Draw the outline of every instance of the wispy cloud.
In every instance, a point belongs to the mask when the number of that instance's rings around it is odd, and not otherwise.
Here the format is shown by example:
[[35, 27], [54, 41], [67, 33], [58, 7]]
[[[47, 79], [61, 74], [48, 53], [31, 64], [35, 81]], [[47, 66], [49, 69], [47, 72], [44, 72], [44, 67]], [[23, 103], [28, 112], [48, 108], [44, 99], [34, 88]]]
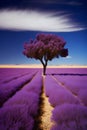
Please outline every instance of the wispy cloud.
[[28, 11], [18, 10], [3, 10], [1, 11], [0, 12], [0, 29], [18, 30], [25, 30], [42, 31], [46, 31], [50, 32], [48, 31], [55, 32], [68, 32], [75, 31], [84, 30], [85, 28], [78, 26], [78, 23], [73, 23], [74, 21], [71, 22], [71, 20], [68, 16], [63, 13], [64, 14], [59, 13], [45, 12], [34, 11], [26, 10]]
[[69, 55], [67, 57], [63, 57], [63, 59], [71, 59], [73, 57]]
[[69, 59], [73, 58], [69, 55], [65, 58]]

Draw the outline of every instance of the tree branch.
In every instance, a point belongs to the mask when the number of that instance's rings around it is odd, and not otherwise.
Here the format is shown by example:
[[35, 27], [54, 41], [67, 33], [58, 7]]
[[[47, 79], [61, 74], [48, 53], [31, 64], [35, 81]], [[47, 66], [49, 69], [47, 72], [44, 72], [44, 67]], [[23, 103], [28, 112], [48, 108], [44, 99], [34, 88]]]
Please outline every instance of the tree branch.
[[40, 59], [40, 61], [43, 65], [44, 66], [45, 65], [42, 59]]

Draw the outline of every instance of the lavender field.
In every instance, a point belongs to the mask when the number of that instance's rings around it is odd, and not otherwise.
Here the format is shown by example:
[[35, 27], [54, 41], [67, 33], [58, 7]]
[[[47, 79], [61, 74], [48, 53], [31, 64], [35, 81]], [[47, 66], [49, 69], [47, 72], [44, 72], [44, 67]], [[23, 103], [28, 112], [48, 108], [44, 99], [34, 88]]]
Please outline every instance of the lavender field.
[[32, 68], [33, 69], [25, 68], [1, 68], [0, 71], [0, 130], [34, 130], [35, 128], [35, 124], [36, 118], [39, 112], [41, 99], [42, 89], [44, 89], [45, 96], [47, 97], [50, 104], [53, 108], [52, 115], [50, 118], [50, 122], [53, 122], [53, 127], [52, 125], [51, 130], [87, 130], [87, 68], [49, 68], [48, 67], [47, 72], [45, 77], [42, 76], [42, 69]]

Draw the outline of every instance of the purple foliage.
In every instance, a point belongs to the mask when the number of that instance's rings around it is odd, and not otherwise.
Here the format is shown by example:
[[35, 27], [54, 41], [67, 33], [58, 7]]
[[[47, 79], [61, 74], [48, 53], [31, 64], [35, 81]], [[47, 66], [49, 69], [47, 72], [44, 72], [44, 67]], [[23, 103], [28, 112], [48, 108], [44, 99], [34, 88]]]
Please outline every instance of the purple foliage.
[[[41, 91], [42, 83], [41, 71], [39, 70], [38, 69], [38, 73], [36, 73], [36, 69], [35, 71], [30, 71], [30, 74], [27, 73], [27, 74], [22, 75], [18, 73], [17, 74], [22, 76], [15, 79], [16, 78], [11, 78], [11, 76], [5, 80], [1, 80], [7, 82], [3, 82], [0, 84], [4, 86], [2, 87], [0, 87], [0, 102], [5, 102], [3, 101], [8, 100], [6, 101], [3, 106], [0, 110], [0, 129], [3, 130], [8, 130], [6, 129], [13, 130], [31, 130], [33, 129], [34, 121], [33, 117], [37, 116], [39, 104], [39, 99]], [[15, 95], [14, 95], [10, 98], [10, 94], [15, 91], [16, 92]], [[17, 91], [17, 87], [18, 89], [21, 85], [22, 89], [21, 87], [20, 91]], [[31, 82], [28, 82], [26, 85], [25, 83], [31, 80]], [[8, 75], [11, 75], [11, 71], [10, 74]], [[20, 71], [21, 73], [22, 71], [22, 70]], [[25, 72], [25, 71], [23, 72], [24, 74]], [[16, 74], [16, 72], [14, 73]], [[8, 99], [9, 98], [9, 100], [6, 99]], [[24, 84], [24, 87], [23, 85]]]
[[77, 95], [78, 95], [78, 94], [81, 89], [83, 89], [87, 88], [87, 76], [61, 76], [57, 75], [59, 76], [55, 76], [58, 81], [59, 81], [67, 88], [73, 93]]
[[64, 49], [64, 47], [66, 43], [63, 38], [57, 36], [52, 34], [39, 34], [35, 37], [37, 38], [31, 42], [31, 40], [28, 42], [24, 44], [24, 49], [23, 54], [29, 58], [33, 58], [41, 60], [41, 58], [42, 60], [45, 55], [47, 59], [47, 60], [51, 60], [55, 57], [59, 56], [59, 55], [63, 57], [66, 57], [68, 54], [68, 50], [66, 49]]
[[37, 73], [34, 77], [32, 81], [30, 83], [26, 84], [24, 88], [22, 89], [28, 91], [28, 92], [32, 91], [30, 92], [34, 92], [38, 94], [38, 96], [41, 92], [42, 82], [42, 77], [40, 73]]
[[1, 105], [11, 96], [18, 90], [27, 82], [31, 80], [34, 75], [34, 73], [30, 73], [32, 74], [29, 74], [25, 76], [19, 78], [15, 80], [13, 80], [5, 84], [5, 82], [2, 86], [1, 84], [0, 90], [1, 92], [0, 93], [1, 93], [0, 97], [1, 101], [0, 99], [0, 105]]
[[46, 96], [47, 96], [51, 95], [53, 91], [54, 91], [58, 88], [59, 88], [58, 84], [55, 82], [53, 78], [50, 77], [52, 76], [46, 76], [45, 79], [44, 83], [45, 91]]
[[[69, 122], [71, 123], [69, 125], [65, 125], [65, 123], [60, 124], [56, 124], [53, 126], [52, 126], [51, 130], [78, 130], [75, 126], [75, 122]], [[70, 128], [69, 126], [70, 125]], [[79, 130], [80, 130], [80, 129], [79, 128]], [[85, 130], [85, 129], [84, 128], [84, 130]]]
[[1, 90], [0, 91], [0, 108], [4, 102], [9, 98], [9, 94], [8, 96], [9, 91], [8, 90], [4, 92]]
[[37, 35], [35, 40], [30, 40], [30, 41], [25, 43], [24, 45], [24, 49], [23, 54], [28, 58], [35, 58], [35, 59], [40, 61], [42, 63], [43, 67], [43, 73], [45, 76], [46, 70], [46, 69], [49, 59], [50, 61], [54, 58], [59, 58], [59, 56], [64, 57], [68, 56], [68, 49], [66, 49], [64, 48], [66, 43], [64, 39], [56, 35], [52, 34], [39, 34]]
[[51, 93], [53, 94], [49, 96], [49, 102], [54, 106], [55, 106], [66, 103], [75, 104], [79, 104], [79, 101], [68, 91], [64, 89], [56, 89], [54, 92], [54, 89]]
[[23, 130], [32, 130], [34, 122], [33, 118], [29, 115], [28, 110], [26, 106], [27, 105], [20, 105], [16, 106], [11, 106], [5, 107], [0, 109], [0, 129], [3, 130], [20, 130], [18, 129]]
[[73, 104], [62, 104], [64, 105], [57, 106], [55, 107], [52, 113], [53, 114], [52, 116], [52, 120], [55, 121], [56, 125], [53, 126], [52, 130], [74, 130], [72, 129], [77, 130], [77, 129], [80, 130], [86, 130], [87, 128], [87, 107], [79, 105]]
[[22, 76], [21, 77], [6, 83], [1, 84], [0, 90], [1, 89], [7, 89], [4, 87], [8, 87], [9, 90], [11, 87], [16, 87], [22, 85], [28, 81], [30, 81], [34, 75], [36, 73], [32, 73], [30, 74], [29, 74]]
[[57, 68], [48, 68], [47, 73], [57, 75], [59, 74], [67, 76], [70, 75], [76, 75], [74, 76], [78, 75], [77, 76], [81, 75], [85, 75], [83, 76], [87, 75], [87, 68], [72, 68], [72, 65], [71, 68], [66, 67], [68, 68], [59, 68], [61, 67]]
[[[87, 107], [83, 106], [81, 106], [82, 105], [87, 105], [87, 76], [82, 76], [74, 75], [76, 76], [66, 75], [61, 76], [57, 75], [55, 76], [59, 83], [60, 81], [64, 87], [63, 87], [56, 82], [52, 77], [47, 75], [45, 79], [44, 86], [45, 84], [45, 92], [46, 96], [49, 96], [49, 100], [52, 105], [55, 106], [54, 111], [53, 109], [52, 121], [54, 121], [54, 124], [51, 130], [86, 130], [87, 128]], [[39, 102], [39, 97], [41, 92], [42, 82], [41, 72], [36, 74], [30, 82], [23, 86], [24, 87], [7, 101], [5, 102], [3, 106], [0, 110], [0, 130], [8, 130], [6, 129], [13, 130], [17, 130], [21, 129], [26, 130], [32, 130], [34, 122], [33, 117], [37, 115]], [[37, 70], [31, 71], [27, 69], [26, 70], [20, 69], [10, 71], [8, 68], [5, 72], [1, 70], [0, 71], [0, 98], [0, 102], [2, 103], [10, 97], [9, 94], [13, 93], [14, 91], [16, 92], [20, 85], [24, 82], [29, 78], [28, 76], [32, 74], [35, 74]], [[68, 68], [70, 69], [48, 69], [48, 73], [62, 74], [66, 73], [71, 74], [79, 74], [83, 73], [85, 74], [87, 73], [86, 69], [80, 69], [72, 68], [74, 69]], [[78, 99], [81, 100], [81, 105], [79, 103]], [[77, 94], [77, 97], [72, 94]], [[29, 72], [30, 74], [27, 73]]]
[[87, 106], [87, 89], [81, 89], [78, 94], [78, 96], [83, 104]]
[[39, 69], [34, 69], [30, 68], [32, 69], [26, 68], [0, 68], [0, 84], [5, 83], [7, 83], [12, 80], [16, 80], [16, 79], [28, 74], [34, 72], [35, 74], [38, 70]]
[[5, 101], [4, 107], [9, 106], [25, 105], [26, 105], [31, 116], [32, 115], [36, 115], [37, 114], [39, 99], [39, 97], [36, 93], [32, 92], [28, 92], [23, 90], [23, 92], [21, 89], [21, 91], [17, 93], [11, 98], [6, 102]]
[[45, 83], [45, 90], [46, 96], [49, 96], [49, 102], [54, 106], [59, 105], [65, 103], [73, 103], [78, 104], [79, 103], [78, 99], [75, 98], [70, 91], [59, 85], [57, 83], [53, 78], [50, 77], [52, 76], [46, 76]]

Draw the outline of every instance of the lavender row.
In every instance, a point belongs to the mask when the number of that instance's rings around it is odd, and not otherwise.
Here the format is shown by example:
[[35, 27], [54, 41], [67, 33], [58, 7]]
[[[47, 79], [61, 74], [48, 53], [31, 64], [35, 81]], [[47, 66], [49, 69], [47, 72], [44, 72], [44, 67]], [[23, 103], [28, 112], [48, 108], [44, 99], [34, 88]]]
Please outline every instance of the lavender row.
[[30, 83], [25, 85], [25, 88], [24, 86], [22, 90], [25, 90], [30, 92], [31, 91], [36, 92], [34, 93], [40, 94], [41, 92], [42, 76], [40, 75], [43, 73], [39, 72], [38, 71], [37, 75], [35, 75], [33, 79]]
[[4, 78], [3, 77], [1, 81], [0, 79], [0, 84], [4, 84], [16, 79], [26, 75], [30, 73], [22, 73], [24, 74], [20, 73], [16, 73], [18, 74], [13, 74], [8, 76]]
[[16, 76], [20, 74], [24, 74], [28, 72], [28, 70], [24, 70], [23, 68], [23, 70], [16, 68], [0, 68], [0, 82], [4, 82], [4, 80], [8, 80], [11, 76], [12, 77]]
[[54, 77], [63, 84], [66, 86], [64, 87], [66, 87], [71, 90], [71, 91], [77, 95], [80, 89], [86, 89], [87, 87], [87, 76], [58, 76], [60, 75]]
[[15, 93], [16, 93], [17, 90], [18, 92], [19, 88], [20, 90], [22, 86], [23, 88], [23, 85], [30, 81], [31, 79], [32, 81], [32, 79], [35, 74], [33, 71], [32, 73], [21, 77], [15, 80], [13, 80], [7, 83], [2, 85], [1, 87], [0, 85], [0, 106], [2, 106], [5, 101]]
[[67, 88], [74, 94], [77, 95], [77, 96], [81, 101], [84, 105], [87, 105], [87, 76], [55, 76], [58, 81], [59, 81]]
[[54, 124], [51, 129], [52, 130], [79, 130], [77, 129], [82, 130], [86, 130], [87, 128], [87, 107], [85, 106], [80, 105], [79, 101], [65, 88], [64, 89], [64, 85], [62, 86], [58, 85], [56, 81], [50, 76], [46, 76], [45, 81], [45, 92], [46, 96], [50, 97], [49, 98], [49, 101], [54, 108], [52, 112], [52, 116], [51, 119], [54, 123]]
[[71, 92], [67, 90], [63, 87], [58, 84], [51, 76], [46, 76], [45, 81], [45, 92], [46, 96], [50, 97], [49, 98], [49, 103], [50, 101], [51, 105], [55, 107], [55, 106], [60, 105], [66, 103], [75, 104], [79, 104], [79, 102], [77, 98], [73, 96]]
[[51, 118], [53, 122], [55, 122], [54, 126], [50, 129], [53, 130], [86, 130], [87, 128], [87, 107], [75, 104], [68, 104], [66, 103], [55, 107], [52, 113], [52, 118]]
[[12, 68], [8, 68], [10, 69], [3, 68], [5, 69], [0, 69], [0, 85], [2, 83], [6, 83], [10, 81], [18, 78], [25, 75], [30, 73], [34, 71], [34, 72], [38, 71], [34, 69], [29, 70], [31, 69], [26, 69]]
[[47, 70], [47, 74], [49, 74], [52, 75], [50, 74], [57, 75], [86, 75], [87, 77], [87, 68], [48, 68]]
[[[32, 81], [28, 84], [25, 86], [11, 98], [6, 102], [5, 102], [4, 106], [0, 109], [0, 128], [4, 129], [2, 130], [8, 130], [6, 129], [13, 130], [17, 130], [21, 129], [26, 130], [32, 130], [34, 125], [34, 119], [38, 112], [39, 105], [40, 91], [41, 93], [42, 81], [41, 74], [39, 73], [37, 73], [34, 77]], [[31, 88], [29, 91], [28, 87], [32, 87]], [[32, 88], [33, 86], [33, 90]], [[38, 83], [40, 84], [37, 84]], [[37, 91], [34, 91], [35, 90]]]

